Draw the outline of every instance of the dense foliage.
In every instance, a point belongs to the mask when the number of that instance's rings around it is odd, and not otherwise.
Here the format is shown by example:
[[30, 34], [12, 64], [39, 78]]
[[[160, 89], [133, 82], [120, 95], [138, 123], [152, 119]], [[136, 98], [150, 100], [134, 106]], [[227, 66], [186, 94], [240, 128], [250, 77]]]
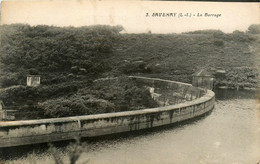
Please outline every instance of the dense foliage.
[[0, 30], [2, 30], [0, 44], [0, 59], [2, 72], [0, 82], [0, 86], [7, 87], [12, 85], [23, 84], [25, 83], [25, 77], [29, 74], [39, 74], [46, 80], [42, 83], [59, 83], [62, 81], [68, 81], [71, 77], [68, 78], [67, 74], [76, 73], [87, 75], [91, 77], [95, 76], [105, 71], [111, 69], [107, 60], [112, 51], [112, 47], [113, 41], [118, 33], [117, 27], [103, 26], [95, 26], [76, 28], [71, 27], [67, 28], [52, 27], [46, 26], [37, 26], [21, 25], [17, 25], [9, 26], [2, 26]]
[[57, 84], [45, 86], [44, 85], [37, 87], [32, 87], [19, 85], [19, 86], [10, 87], [1, 91], [0, 95], [1, 101], [2, 99], [6, 106], [10, 106], [29, 105], [37, 104], [38, 101], [44, 101], [48, 99], [60, 97], [58, 96], [65, 96], [75, 92], [80, 88], [86, 85], [81, 82], [75, 82], [73, 83], [67, 83]]
[[[193, 73], [203, 68], [209, 70], [225, 70], [226, 75], [217, 79], [215, 84], [232, 88], [259, 87], [258, 72], [256, 62], [260, 57], [254, 47], [259, 43], [259, 25], [251, 25], [246, 32], [237, 31], [227, 34], [217, 30], [208, 30], [189, 32], [181, 34], [119, 34], [123, 26], [91, 26], [75, 28], [74, 27], [32, 26], [20, 24], [0, 26], [0, 88], [5, 88], [0, 91], [0, 99], [7, 105], [24, 112], [41, 112], [36, 117], [59, 117], [86, 114], [104, 113], [156, 107], [157, 105], [151, 98], [147, 89], [137, 86], [134, 81], [130, 81], [120, 76], [129, 75], [141, 75], [190, 83]], [[40, 75], [42, 84], [38, 87], [26, 87], [26, 78], [29, 74]], [[121, 77], [112, 79], [101, 79], [105, 77]]]
[[146, 108], [157, 107], [158, 105], [151, 97], [149, 92], [146, 88], [140, 87], [133, 81], [126, 77], [121, 77], [119, 78], [99, 80], [95, 81], [90, 87], [86, 87], [81, 89], [75, 94], [65, 97], [49, 100], [44, 102], [39, 105], [39, 108], [43, 110], [46, 117], [57, 117], [78, 115], [89, 114], [93, 114], [115, 112], [123, 111], [136, 110]]
[[257, 86], [258, 86], [259, 82], [258, 78], [259, 74], [260, 73], [256, 70], [258, 69], [253, 69], [249, 67], [245, 67], [245, 66], [243, 67], [236, 67], [227, 69], [227, 73], [226, 73], [225, 77], [219, 78], [216, 79], [215, 84], [215, 85], [228, 87], [229, 88], [237, 88], [235, 89], [244, 88], [253, 88]]
[[[125, 34], [121, 36], [119, 40], [116, 40], [115, 47], [116, 51], [114, 52], [112, 57], [116, 63], [117, 69], [126, 74], [135, 74], [153, 77], [161, 78], [190, 83], [192, 82], [192, 74], [202, 69], [213, 70], [226, 70], [227, 75], [224, 79], [218, 79], [218, 84], [232, 87], [233, 86], [228, 84], [233, 82], [231, 78], [227, 79], [230, 75], [232, 77], [235, 72], [240, 71], [240, 75], [244, 73], [244, 68], [248, 68], [246, 74], [251, 74], [249, 79], [246, 79], [242, 82], [239, 81], [237, 85], [244, 88], [244, 85], [257, 88], [259, 83], [255, 83], [258, 79], [258, 72], [256, 63], [256, 59], [259, 55], [255, 49], [255, 43], [259, 42], [259, 35], [238, 31], [226, 34], [218, 30], [203, 30], [178, 34]], [[236, 69], [240, 67], [242, 69]]]

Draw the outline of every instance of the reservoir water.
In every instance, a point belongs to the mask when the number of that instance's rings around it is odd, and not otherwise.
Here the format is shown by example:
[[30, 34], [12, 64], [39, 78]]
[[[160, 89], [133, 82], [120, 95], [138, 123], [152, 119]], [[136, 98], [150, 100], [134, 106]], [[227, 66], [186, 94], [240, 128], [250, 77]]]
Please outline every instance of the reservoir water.
[[[182, 164], [255, 164], [260, 161], [260, 118], [259, 103], [255, 98], [256, 91], [240, 91], [219, 89], [215, 90], [216, 96], [216, 104], [215, 108], [210, 114], [199, 119], [175, 126], [147, 132], [140, 134], [132, 134], [126, 137], [118, 137], [111, 139], [105, 139], [88, 143], [86, 152], [82, 153], [77, 163], [85, 163], [86, 160], [91, 164]], [[23, 149], [19, 148], [15, 149], [10, 149], [6, 152], [1, 152], [0, 163], [43, 163], [54, 163], [53, 157], [46, 147], [36, 146]], [[66, 145], [62, 145], [57, 147], [57, 153], [65, 162], [68, 158]], [[15, 152], [16, 155], [12, 156], [12, 152]], [[10, 157], [7, 157], [9, 153]]]

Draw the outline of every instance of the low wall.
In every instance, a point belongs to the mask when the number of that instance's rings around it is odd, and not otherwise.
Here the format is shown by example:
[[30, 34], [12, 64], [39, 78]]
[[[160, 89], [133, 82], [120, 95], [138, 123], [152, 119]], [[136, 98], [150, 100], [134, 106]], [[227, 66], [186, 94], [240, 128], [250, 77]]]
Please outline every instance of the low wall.
[[133, 76], [129, 76], [131, 79], [136, 81], [138, 85], [142, 86], [146, 86], [150, 91], [151, 95], [161, 106], [165, 106], [177, 104], [185, 102], [194, 100], [203, 96], [207, 91], [208, 90], [202, 88], [194, 87], [190, 84], [183, 83], [174, 81], [160, 79], [154, 78], [139, 77]]
[[[132, 76], [131, 78], [138, 81], [138, 84], [151, 88], [153, 88], [151, 93], [158, 94], [158, 102], [163, 102], [165, 106], [155, 108], [123, 112], [102, 114], [82, 116], [69, 117], [48, 119], [34, 120], [16, 121], [0, 122], [0, 147], [7, 147], [46, 142], [50, 142], [73, 139], [76, 137], [91, 137], [138, 130], [161, 126], [193, 118], [204, 114], [210, 111], [214, 108], [215, 100], [215, 96], [214, 92], [200, 88], [194, 87], [188, 84], [171, 81], [152, 78], [134, 77]], [[183, 103], [176, 104], [174, 97], [176, 95], [176, 91], [182, 99]], [[171, 104], [175, 105], [167, 105], [166, 103]]]

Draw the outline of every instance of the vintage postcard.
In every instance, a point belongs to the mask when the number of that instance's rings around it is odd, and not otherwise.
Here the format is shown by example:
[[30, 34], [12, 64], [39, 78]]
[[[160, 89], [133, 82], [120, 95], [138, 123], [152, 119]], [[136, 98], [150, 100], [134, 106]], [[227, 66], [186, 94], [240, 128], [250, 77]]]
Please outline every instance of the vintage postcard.
[[29, 163], [78, 164], [82, 163], [97, 164], [255, 164], [260, 163], [260, 98], [259, 94], [260, 58], [260, 4], [256, 2], [217, 2], [175, 1], [85, 0], [14, 0], [1, 2], [0, 49], [0, 163], [24, 164]]

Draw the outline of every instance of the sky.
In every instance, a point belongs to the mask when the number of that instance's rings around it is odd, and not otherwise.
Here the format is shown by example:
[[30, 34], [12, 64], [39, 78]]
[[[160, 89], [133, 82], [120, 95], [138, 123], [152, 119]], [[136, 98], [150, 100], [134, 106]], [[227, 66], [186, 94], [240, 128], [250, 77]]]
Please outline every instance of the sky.
[[[42, 25], [40, 24], [59, 26], [81, 26], [101, 24], [112, 25], [122, 25], [128, 33], [145, 33], [149, 31], [153, 33], [179, 33], [183, 32], [207, 29], [214, 29], [229, 33], [235, 30], [245, 31], [252, 24], [259, 24], [260, 20], [259, 3], [255, 3], [207, 2], [190, 2], [184, 1], [180, 2], [172, 1], [138, 1], [130, 0], [126, 1], [100, 0], [45, 0], [37, 1], [33, 0], [21, 1], [13, 1], [2, 1], [1, 22], [3, 24], [22, 23], [33, 25]], [[158, 17], [159, 13], [172, 13], [172, 16]], [[221, 15], [216, 17], [210, 14]], [[157, 12], [157, 16], [152, 15]]]

